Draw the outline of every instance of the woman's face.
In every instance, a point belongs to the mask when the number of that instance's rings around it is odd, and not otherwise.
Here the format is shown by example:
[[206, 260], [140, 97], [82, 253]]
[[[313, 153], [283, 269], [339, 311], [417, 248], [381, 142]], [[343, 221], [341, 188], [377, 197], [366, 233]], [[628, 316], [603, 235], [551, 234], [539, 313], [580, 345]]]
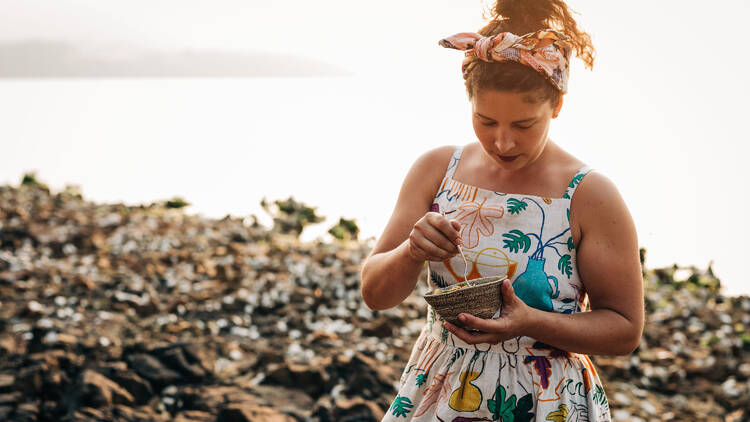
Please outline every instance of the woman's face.
[[529, 94], [489, 90], [480, 90], [472, 97], [472, 120], [475, 133], [488, 157], [504, 170], [513, 171], [526, 167], [536, 161], [541, 155], [547, 143], [547, 135], [550, 122], [559, 112], [562, 102], [558, 106], [557, 110], [553, 110], [548, 100], [532, 104], [523, 100]]

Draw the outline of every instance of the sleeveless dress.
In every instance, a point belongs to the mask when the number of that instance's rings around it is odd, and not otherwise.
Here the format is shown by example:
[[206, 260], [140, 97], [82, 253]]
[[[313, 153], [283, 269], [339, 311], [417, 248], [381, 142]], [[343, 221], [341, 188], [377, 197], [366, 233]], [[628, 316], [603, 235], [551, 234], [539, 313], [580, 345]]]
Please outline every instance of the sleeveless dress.
[[[413, 348], [410, 358], [402, 374], [398, 393], [382, 421], [430, 421], [453, 422], [486, 421], [524, 422], [529, 421], [611, 421], [608, 401], [595, 367], [588, 356], [561, 350], [523, 335], [497, 344], [468, 344], [443, 327], [440, 316], [428, 305], [427, 321]], [[570, 233], [570, 202], [577, 186], [590, 169], [584, 166], [574, 175], [562, 199], [496, 192], [465, 184], [452, 178], [460, 160], [464, 146], [457, 146], [431, 209], [461, 222], [460, 232], [468, 269], [461, 254], [442, 262], [428, 262], [428, 280], [430, 289], [452, 285], [464, 280], [465, 270], [469, 279], [506, 274], [512, 282], [515, 293], [529, 306], [551, 312], [576, 313], [587, 309], [588, 297], [576, 269], [576, 249]]]

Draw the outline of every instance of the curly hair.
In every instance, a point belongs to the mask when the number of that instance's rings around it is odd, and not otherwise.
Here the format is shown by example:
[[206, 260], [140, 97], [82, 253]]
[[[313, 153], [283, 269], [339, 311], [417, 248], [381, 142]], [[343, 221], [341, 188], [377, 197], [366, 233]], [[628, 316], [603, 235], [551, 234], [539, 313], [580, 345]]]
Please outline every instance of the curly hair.
[[[520, 35], [547, 28], [557, 30], [568, 36], [575, 52], [587, 68], [593, 69], [595, 51], [589, 35], [579, 29], [570, 10], [563, 0], [497, 0], [490, 12], [490, 22], [477, 32], [484, 36], [491, 36], [503, 32], [509, 32]], [[468, 98], [472, 99], [477, 92], [485, 89], [508, 92], [528, 93], [523, 100], [533, 103], [549, 101], [554, 109], [562, 98], [562, 93], [552, 84], [536, 71], [526, 65], [513, 61], [487, 62], [474, 58], [463, 73]], [[488, 19], [485, 13], [482, 18]]]

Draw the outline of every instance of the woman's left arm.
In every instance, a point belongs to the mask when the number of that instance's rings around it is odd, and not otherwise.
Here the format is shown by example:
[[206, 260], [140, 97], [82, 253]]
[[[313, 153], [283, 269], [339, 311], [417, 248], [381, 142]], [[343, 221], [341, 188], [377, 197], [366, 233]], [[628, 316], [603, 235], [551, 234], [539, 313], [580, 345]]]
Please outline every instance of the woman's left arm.
[[636, 230], [631, 216], [615, 185], [607, 178], [597, 173], [591, 173], [579, 184], [571, 203], [571, 220], [580, 227], [581, 235], [576, 247], [578, 271], [589, 297], [591, 311], [568, 314], [544, 311], [529, 307], [516, 296], [508, 281], [503, 287], [503, 312], [499, 319], [482, 319], [467, 315], [462, 324], [482, 332], [472, 333], [446, 323], [446, 327], [465, 341], [471, 343], [496, 343], [521, 335], [528, 336], [554, 347], [571, 352], [594, 355], [626, 355], [632, 353], [640, 342], [644, 324], [644, 310], [643, 287]]

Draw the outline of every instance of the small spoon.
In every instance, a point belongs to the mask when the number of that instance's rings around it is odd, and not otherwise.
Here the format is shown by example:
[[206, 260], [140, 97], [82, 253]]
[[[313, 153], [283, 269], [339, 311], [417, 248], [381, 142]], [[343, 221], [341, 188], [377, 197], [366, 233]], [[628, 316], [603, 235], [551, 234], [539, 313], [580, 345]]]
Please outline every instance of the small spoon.
[[[467, 284], [469, 286], [473, 286], [473, 284], [467, 278], [468, 262], [463, 252], [461, 245], [456, 244], [457, 247], [459, 251], [460, 252], [465, 264], [464, 269], [464, 280]], [[445, 217], [445, 213], [443, 209], [442, 211], [441, 209], [440, 214]]]

